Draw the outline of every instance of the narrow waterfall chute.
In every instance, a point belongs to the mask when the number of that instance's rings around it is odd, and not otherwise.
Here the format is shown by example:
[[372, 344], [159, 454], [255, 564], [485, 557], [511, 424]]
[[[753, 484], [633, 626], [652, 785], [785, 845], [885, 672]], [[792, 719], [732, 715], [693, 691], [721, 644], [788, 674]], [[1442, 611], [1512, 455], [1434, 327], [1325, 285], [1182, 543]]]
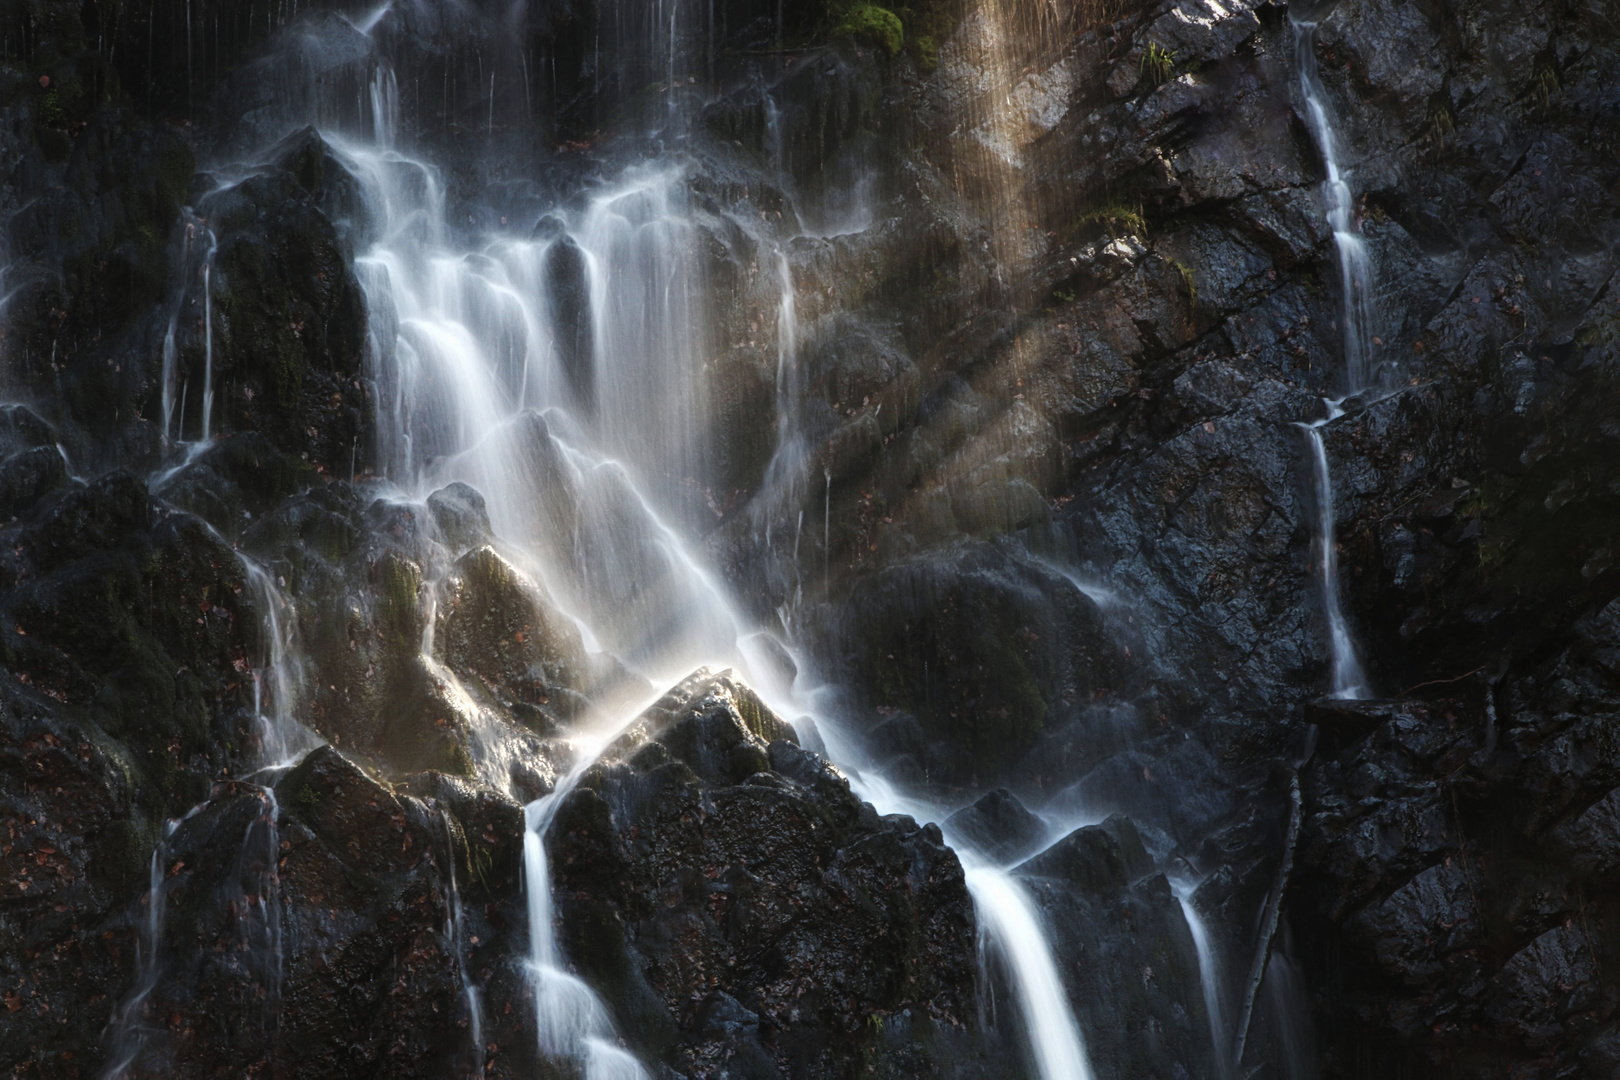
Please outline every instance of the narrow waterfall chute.
[[[1336, 253], [1340, 290], [1340, 336], [1345, 368], [1346, 397], [1372, 389], [1382, 376], [1368, 349], [1379, 342], [1373, 334], [1371, 259], [1357, 223], [1349, 171], [1342, 159], [1339, 135], [1330, 110], [1315, 51], [1317, 22], [1300, 20], [1297, 14], [1291, 18], [1295, 36], [1295, 58], [1307, 119], [1320, 149], [1325, 171], [1322, 192]], [[1333, 486], [1322, 428], [1343, 414], [1341, 399], [1327, 401], [1327, 418], [1303, 425], [1312, 453], [1312, 478], [1316, 489], [1317, 517], [1315, 533], [1319, 582], [1328, 626], [1333, 698], [1362, 699], [1372, 695], [1355, 640], [1342, 607], [1334, 524]]]
[[986, 943], [1000, 952], [1029, 1032], [1032, 1051], [1042, 1080], [1090, 1080], [1093, 1076], [1069, 1002], [1038, 914], [1023, 891], [1007, 872], [985, 865], [966, 867], [966, 880]]
[[1332, 478], [1322, 431], [1325, 425], [1342, 414], [1337, 401], [1328, 404], [1329, 415], [1326, 419], [1299, 426], [1304, 432], [1312, 454], [1312, 477], [1316, 490], [1315, 544], [1317, 548], [1317, 578], [1322, 592], [1329, 639], [1331, 670], [1331, 697], [1345, 699], [1363, 699], [1372, 696], [1356, 642], [1341, 603]]

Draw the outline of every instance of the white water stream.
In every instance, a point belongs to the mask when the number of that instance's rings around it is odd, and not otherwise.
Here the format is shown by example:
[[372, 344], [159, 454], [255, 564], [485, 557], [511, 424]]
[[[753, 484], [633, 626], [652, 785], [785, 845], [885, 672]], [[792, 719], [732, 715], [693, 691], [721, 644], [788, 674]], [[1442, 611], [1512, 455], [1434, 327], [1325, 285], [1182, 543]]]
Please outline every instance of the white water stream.
[[[1345, 366], [1346, 396], [1371, 388], [1379, 374], [1370, 361], [1368, 348], [1378, 340], [1372, 334], [1372, 269], [1366, 245], [1358, 227], [1349, 170], [1342, 162], [1339, 140], [1314, 51], [1318, 22], [1294, 21], [1295, 59], [1306, 115], [1321, 152], [1326, 173], [1322, 193], [1337, 255], [1340, 283], [1340, 336]], [[1301, 423], [1311, 449], [1317, 508], [1316, 535], [1318, 575], [1328, 627], [1332, 685], [1330, 696], [1342, 699], [1364, 699], [1372, 694], [1342, 602], [1334, 524], [1335, 511], [1331, 474], [1322, 428], [1344, 414], [1340, 399], [1326, 401], [1327, 417], [1313, 423]]]
[[[252, 697], [258, 748], [252, 759], [255, 767], [240, 779], [258, 790], [266, 808], [250, 822], [239, 846], [243, 865], [262, 860], [264, 868], [256, 884], [257, 892], [243, 897], [243, 947], [259, 970], [265, 1010], [261, 1025], [268, 1033], [278, 1022], [284, 957], [278, 872], [280, 807], [273, 788], [276, 781], [321, 741], [295, 718], [295, 708], [302, 672], [290, 602], [267, 572], [247, 557], [238, 553], [256, 608], [262, 614], [265, 652], [261, 663], [252, 669]], [[138, 938], [135, 983], [110, 1018], [108, 1033], [110, 1051], [102, 1080], [122, 1080], [137, 1062], [156, 1028], [148, 1019], [146, 1005], [162, 978], [162, 944], [168, 892], [167, 867], [172, 839], [181, 824], [210, 807], [212, 795], [180, 817], [166, 821], [151, 860], [147, 893], [141, 898], [145, 911]]]
[[1328, 401], [1328, 418], [1299, 426], [1304, 431], [1312, 453], [1313, 477], [1317, 490], [1317, 520], [1315, 524], [1318, 574], [1328, 624], [1332, 683], [1331, 696], [1340, 699], [1366, 699], [1371, 694], [1354, 637], [1350, 629], [1341, 603], [1332, 481], [1322, 428], [1342, 414], [1337, 401]]
[[[372, 315], [371, 378], [378, 391], [386, 473], [408, 497], [419, 499], [448, 480], [464, 480], [484, 493], [496, 532], [596, 646], [611, 651], [661, 687], [701, 665], [736, 667], [787, 716], [815, 712], [750, 653], [754, 632], [665, 518], [703, 462], [697, 437], [706, 423], [704, 286], [692, 258], [694, 239], [680, 160], [635, 169], [591, 194], [580, 211], [557, 210], [536, 238], [503, 231], [477, 238], [456, 237], [445, 219], [443, 185], [433, 164], [406, 154], [386, 110], [377, 110], [370, 141], [328, 134], [359, 176], [380, 229], [378, 242], [356, 261]], [[581, 763], [554, 791], [528, 806], [524, 849], [536, 1010], [541, 1052], [577, 1061], [591, 1080], [631, 1080], [645, 1072], [620, 1046], [606, 1010], [587, 985], [566, 970], [555, 943], [544, 837], [556, 808], [605, 739], [581, 748]], [[1083, 1080], [1090, 1075], [1077, 1026], [1034, 906], [1003, 868], [974, 864], [968, 879], [985, 936], [1004, 960], [1023, 1012], [1042, 1080]], [[796, 393], [792, 282], [781, 260], [778, 396], [792, 407]], [[803, 457], [790, 410], [780, 429], [775, 477], [784, 488], [803, 488]], [[589, 294], [589, 352], [578, 353], [578, 313], [557, 297]], [[881, 784], [866, 784], [860, 793], [886, 812], [906, 805]], [[372, 99], [387, 102], [391, 77], [380, 69]], [[942, 808], [928, 808], [924, 820], [944, 818]], [[568, 275], [583, 270], [588, 288]]]

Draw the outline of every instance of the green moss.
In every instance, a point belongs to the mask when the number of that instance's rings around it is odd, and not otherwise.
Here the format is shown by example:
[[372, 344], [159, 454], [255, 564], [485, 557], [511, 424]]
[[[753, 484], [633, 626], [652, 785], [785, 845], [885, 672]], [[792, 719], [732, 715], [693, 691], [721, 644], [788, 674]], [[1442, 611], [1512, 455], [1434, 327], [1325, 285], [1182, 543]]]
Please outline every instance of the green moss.
[[475, 764], [468, 748], [460, 738], [453, 738], [445, 741], [441, 756], [441, 770], [447, 774], [469, 778], [475, 775]]
[[469, 881], [474, 883], [487, 894], [491, 892], [489, 876], [493, 867], [494, 855], [487, 846], [475, 845], [469, 842], [466, 847], [465, 865]]
[[1122, 202], [1110, 202], [1087, 208], [1079, 213], [1071, 224], [1069, 231], [1071, 235], [1092, 226], [1102, 226], [1110, 230], [1118, 230], [1130, 235], [1145, 236], [1147, 232], [1146, 222], [1139, 208]]
[[396, 642], [411, 640], [418, 634], [418, 620], [419, 598], [422, 581], [421, 572], [414, 562], [390, 552], [376, 564], [378, 591], [377, 623], [380, 631]]
[[904, 43], [904, 27], [899, 17], [887, 9], [871, 5], [859, 5], [849, 10], [835, 29], [833, 35], [847, 35], [858, 40], [868, 41], [881, 47], [891, 56], [898, 55]]
[[920, 68], [926, 72], [933, 72], [938, 66], [938, 42], [932, 35], [920, 35], [914, 41], [914, 48]]
[[64, 128], [67, 122], [60, 96], [56, 90], [52, 89], [44, 92], [40, 97], [35, 116], [37, 125], [47, 128], [56, 129]]

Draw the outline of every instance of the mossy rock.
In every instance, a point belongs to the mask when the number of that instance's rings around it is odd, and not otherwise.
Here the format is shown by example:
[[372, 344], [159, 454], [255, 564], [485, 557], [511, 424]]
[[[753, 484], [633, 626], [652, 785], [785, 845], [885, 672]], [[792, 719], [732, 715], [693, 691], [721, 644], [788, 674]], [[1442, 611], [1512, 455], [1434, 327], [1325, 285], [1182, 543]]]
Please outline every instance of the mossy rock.
[[423, 657], [418, 657], [396, 681], [384, 705], [385, 725], [377, 748], [389, 767], [403, 773], [435, 770], [452, 776], [472, 777], [476, 771], [470, 748], [474, 704], [457, 687]]
[[866, 41], [882, 48], [891, 56], [898, 55], [904, 43], [904, 27], [899, 17], [887, 9], [871, 5], [859, 5], [849, 10], [833, 31], [834, 35], [846, 35], [860, 41]]
[[478, 679], [505, 700], [543, 706], [550, 705], [553, 687], [577, 691], [588, 689], [588, 664], [580, 634], [570, 620], [558, 610], [536, 584], [489, 546], [478, 547], [458, 559], [441, 587], [435, 642], [436, 652], [459, 675]]

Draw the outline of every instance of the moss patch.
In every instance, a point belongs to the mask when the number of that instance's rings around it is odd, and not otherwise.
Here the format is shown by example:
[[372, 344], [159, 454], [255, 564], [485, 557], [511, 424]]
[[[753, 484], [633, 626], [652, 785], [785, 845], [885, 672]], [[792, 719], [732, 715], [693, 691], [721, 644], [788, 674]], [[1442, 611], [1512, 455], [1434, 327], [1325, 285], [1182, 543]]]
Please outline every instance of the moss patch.
[[872, 5], [860, 5], [850, 9], [845, 15], [834, 30], [834, 35], [845, 35], [880, 46], [891, 56], [898, 55], [904, 43], [904, 27], [899, 16], [886, 9]]

